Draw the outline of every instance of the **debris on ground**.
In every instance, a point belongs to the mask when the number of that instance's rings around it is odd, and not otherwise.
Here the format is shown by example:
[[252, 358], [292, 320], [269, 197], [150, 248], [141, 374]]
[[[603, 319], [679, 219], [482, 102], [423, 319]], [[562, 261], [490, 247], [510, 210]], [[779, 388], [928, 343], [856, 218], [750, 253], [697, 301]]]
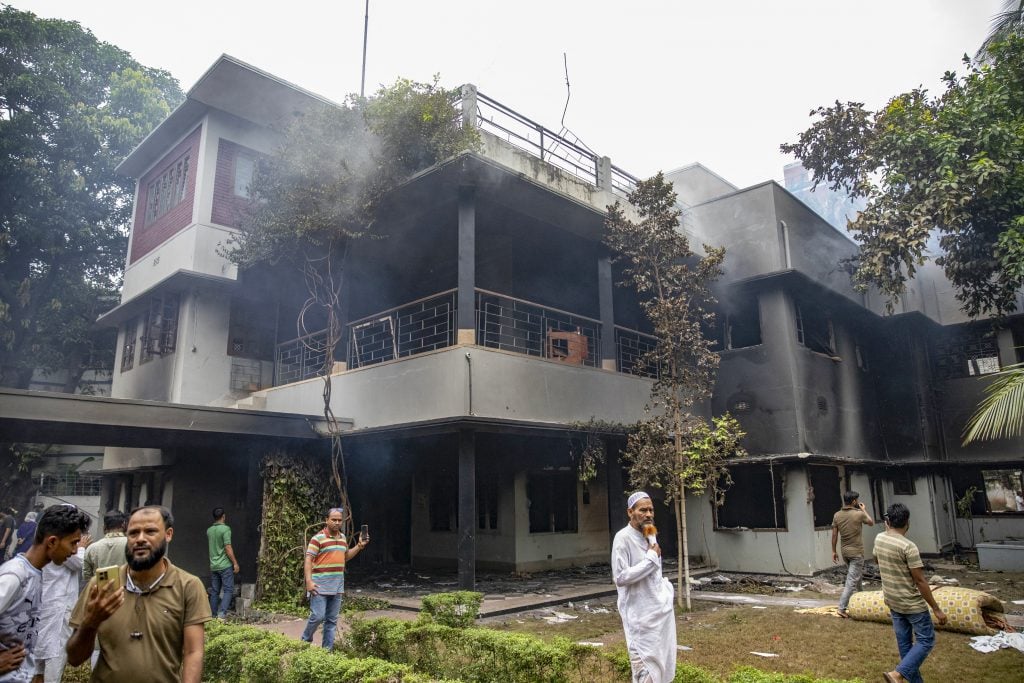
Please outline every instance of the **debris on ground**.
[[945, 577], [935, 574], [929, 580], [929, 585], [944, 585], [948, 586], [959, 585], [959, 580], [955, 578], [949, 577]]
[[750, 654], [766, 658], [775, 658], [780, 656], [780, 655], [773, 653], [761, 652], [751, 651]]
[[977, 651], [984, 653], [990, 653], [1005, 648], [1013, 648], [1024, 653], [1024, 634], [1018, 633], [1009, 633], [1001, 631], [995, 635], [989, 636], [978, 636], [971, 638], [970, 646]]
[[540, 617], [545, 621], [553, 624], [564, 623], [578, 618], [578, 616], [556, 611], [552, 611], [550, 616]]

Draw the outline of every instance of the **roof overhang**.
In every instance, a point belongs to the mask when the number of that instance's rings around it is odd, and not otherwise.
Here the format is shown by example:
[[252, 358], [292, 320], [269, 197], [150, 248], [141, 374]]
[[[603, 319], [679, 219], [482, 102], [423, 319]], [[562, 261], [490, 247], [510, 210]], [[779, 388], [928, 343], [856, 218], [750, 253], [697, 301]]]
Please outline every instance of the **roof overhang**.
[[99, 316], [95, 323], [95, 327], [115, 327], [148, 309], [149, 296], [159, 291], [181, 292], [194, 288], [214, 288], [220, 291], [230, 290], [238, 287], [240, 283], [236, 279], [205, 274], [192, 271], [178, 270], [135, 296], [129, 301], [121, 304]]
[[188, 92], [185, 100], [138, 145], [119, 165], [116, 172], [136, 179], [161, 158], [174, 143], [190, 132], [209, 110], [218, 110], [275, 130], [284, 130], [294, 117], [300, 115], [316, 104], [341, 106], [332, 101], [225, 54], [214, 63]]
[[[182, 404], [0, 388], [0, 432], [8, 440], [31, 443], [66, 444], [152, 448], [212, 446], [218, 438], [259, 442], [321, 439], [329, 431], [322, 415], [318, 416]], [[341, 420], [343, 428], [351, 429], [351, 420]]]

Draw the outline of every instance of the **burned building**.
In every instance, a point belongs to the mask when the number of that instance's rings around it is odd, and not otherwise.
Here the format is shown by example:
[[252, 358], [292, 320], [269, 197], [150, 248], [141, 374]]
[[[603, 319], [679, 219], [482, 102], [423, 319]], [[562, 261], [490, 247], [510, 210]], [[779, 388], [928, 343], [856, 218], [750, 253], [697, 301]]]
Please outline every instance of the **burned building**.
[[[591, 418], [625, 425], [643, 417], [652, 381], [636, 363], [653, 341], [635, 298], [623, 287], [602, 238], [605, 206], [623, 199], [637, 179], [602, 158], [466, 85], [461, 100], [464, 122], [480, 129], [481, 148], [438, 163], [392, 191], [379, 217], [383, 238], [354, 246], [345, 301], [343, 343], [333, 362], [331, 408], [348, 425], [344, 438], [355, 518], [372, 520], [376, 532], [367, 556], [376, 562], [525, 571], [608, 560], [611, 534], [624, 523], [625, 488], [616, 439], [609, 439], [610, 459], [586, 485], [578, 479], [565, 435]], [[899, 498], [911, 505], [921, 550], [933, 553], [965, 540], [967, 521], [955, 517], [955, 498], [975, 482], [1020, 476], [1021, 442], [995, 442], [962, 452], [953, 444], [980, 388], [973, 375], [1012, 363], [1024, 336], [1019, 318], [974, 346], [940, 346], [976, 329], [960, 321], [947, 292], [921, 277], [901, 314], [885, 315], [880, 301], [853, 292], [841, 261], [857, 251], [850, 241], [773, 182], [741, 190], [697, 165], [669, 174], [688, 209], [683, 227], [693, 239], [728, 248], [722, 283], [721, 369], [710, 411], [734, 413], [747, 431], [748, 462], [734, 466], [735, 485], [719, 510], [701, 498], [691, 501], [691, 551], [726, 569], [810, 573], [830, 565], [827, 526], [845, 487], [858, 488], [875, 507]], [[261, 268], [239, 273], [221, 249], [238, 228], [256, 158], [272, 153], [288, 121], [324, 99], [225, 55], [190, 90], [187, 98], [118, 168], [139, 181], [121, 304], [100, 320], [119, 329], [113, 396], [175, 403], [314, 415], [322, 412], [320, 329], [298, 335], [295, 320], [305, 294], [299, 278]], [[246, 576], [254, 570], [260, 498], [259, 449], [220, 439], [203, 447], [107, 448], [104, 460], [106, 502], [124, 508], [152, 499], [174, 507], [180, 536], [200, 536], [214, 504], [227, 508]], [[981, 494], [973, 523], [989, 537], [1024, 534], [1024, 510], [991, 511]], [[205, 545], [176, 543], [175, 561], [205, 575]]]

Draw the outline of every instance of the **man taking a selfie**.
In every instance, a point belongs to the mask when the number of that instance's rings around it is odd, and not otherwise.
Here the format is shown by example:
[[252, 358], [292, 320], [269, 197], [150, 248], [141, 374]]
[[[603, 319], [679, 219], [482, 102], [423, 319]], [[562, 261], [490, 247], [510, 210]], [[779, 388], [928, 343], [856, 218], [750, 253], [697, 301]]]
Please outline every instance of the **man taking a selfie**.
[[204, 648], [204, 623], [212, 619], [208, 595], [200, 579], [175, 567], [165, 556], [173, 534], [173, 515], [163, 506], [151, 505], [135, 509], [128, 518], [126, 554], [127, 563], [108, 579], [99, 571], [80, 597], [69, 622], [76, 629], [67, 644], [68, 662], [75, 667], [90, 658], [97, 636], [100, 644], [100, 655], [91, 677], [92, 681], [110, 683], [135, 683], [142, 680], [154, 683], [201, 683]]
[[356, 556], [369, 542], [368, 534], [361, 533], [357, 544], [349, 549], [345, 534], [341, 531], [344, 519], [343, 508], [329, 509], [324, 529], [311, 538], [307, 547], [304, 560], [304, 571], [305, 585], [310, 601], [311, 613], [301, 639], [311, 643], [318, 626], [323, 623], [322, 647], [329, 650], [333, 648], [337, 622], [344, 591], [344, 574], [346, 562]]

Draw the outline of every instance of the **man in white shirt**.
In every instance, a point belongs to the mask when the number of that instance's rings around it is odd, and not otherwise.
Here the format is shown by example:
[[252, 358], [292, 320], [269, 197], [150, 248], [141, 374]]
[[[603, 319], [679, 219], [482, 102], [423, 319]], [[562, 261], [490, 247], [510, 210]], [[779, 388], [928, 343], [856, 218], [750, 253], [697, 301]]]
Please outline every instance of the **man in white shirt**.
[[34, 652], [42, 594], [42, 570], [49, 563], [62, 564], [75, 553], [83, 531], [89, 529], [90, 517], [73, 505], [55, 505], [46, 509], [37, 525], [33, 545], [24, 553], [20, 553], [0, 567], [0, 683], [29, 683], [37, 673]]
[[634, 683], [670, 683], [675, 676], [677, 647], [674, 605], [674, 590], [671, 583], [662, 576], [661, 549], [653, 532], [654, 506], [649, 494], [637, 492], [629, 497], [627, 505], [628, 524], [616, 534], [613, 542], [611, 560], [613, 579], [618, 591], [618, 608], [623, 625]]

